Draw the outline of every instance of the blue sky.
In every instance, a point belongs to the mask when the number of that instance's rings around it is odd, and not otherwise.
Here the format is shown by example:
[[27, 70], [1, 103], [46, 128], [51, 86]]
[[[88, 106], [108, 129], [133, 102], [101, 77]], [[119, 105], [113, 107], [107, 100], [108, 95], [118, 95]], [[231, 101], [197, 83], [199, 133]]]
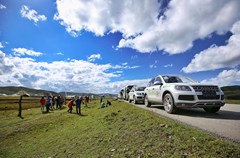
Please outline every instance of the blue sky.
[[130, 0], [118, 1], [110, 0], [106, 1], [92, 0], [87, 1], [83, 0], [24, 0], [20, 1], [6, 0], [0, 0], [0, 86], [23, 86], [33, 88], [57, 91], [67, 91], [101, 93], [103, 92], [118, 93], [121, 88], [129, 84], [136, 84], [144, 87], [150, 79], [159, 74], [183, 74], [203, 83], [217, 84], [223, 86], [240, 84], [240, 0], [201, 1], [175, 0]]

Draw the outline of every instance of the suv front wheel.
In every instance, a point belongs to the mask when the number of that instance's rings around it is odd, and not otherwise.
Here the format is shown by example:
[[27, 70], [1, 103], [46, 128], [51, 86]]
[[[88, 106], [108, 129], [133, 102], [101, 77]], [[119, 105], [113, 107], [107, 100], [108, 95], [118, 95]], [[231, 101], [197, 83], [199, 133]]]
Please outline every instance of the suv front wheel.
[[146, 94], [145, 97], [144, 102], [146, 107], [151, 107], [151, 104], [148, 100], [148, 96]]
[[171, 94], [168, 93], [164, 95], [164, 101], [163, 102], [164, 108], [166, 112], [171, 114], [176, 113], [176, 107], [175, 107], [173, 98]]
[[135, 96], [133, 96], [133, 103], [136, 104], [137, 104], [137, 102]]

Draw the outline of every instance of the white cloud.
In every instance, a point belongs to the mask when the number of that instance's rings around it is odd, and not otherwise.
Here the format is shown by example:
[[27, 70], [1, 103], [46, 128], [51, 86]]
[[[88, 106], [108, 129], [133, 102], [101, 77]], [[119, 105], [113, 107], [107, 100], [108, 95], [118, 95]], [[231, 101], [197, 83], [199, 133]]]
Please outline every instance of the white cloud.
[[[157, 50], [163, 50], [171, 54], [181, 53], [189, 49], [193, 46], [193, 41], [205, 38], [214, 32], [221, 34], [229, 30], [233, 23], [237, 21], [240, 17], [239, 11], [240, 9], [240, 0], [219, 0], [218, 2], [206, 0], [197, 1], [181, 0], [171, 0], [167, 8], [163, 6], [161, 2], [157, 0], [149, 2], [148, 0], [135, 0], [115, 1], [111, 0], [105, 1], [92, 0], [88, 1], [80, 0], [57, 0], [57, 12], [54, 17], [54, 19], [59, 21], [61, 25], [65, 26], [66, 30], [75, 37], [83, 30], [92, 32], [97, 36], [103, 36], [109, 33], [120, 32], [123, 36], [119, 43], [118, 48], [129, 47], [135, 49], [140, 52], [146, 53], [153, 52]], [[158, 12], [162, 13], [160, 17]]]
[[126, 62], [121, 64], [125, 66], [129, 64]]
[[23, 5], [20, 11], [22, 17], [29, 19], [31, 22], [31, 20], [35, 22], [33, 23], [36, 24], [40, 21], [44, 21], [47, 20], [47, 17], [44, 15], [37, 14], [39, 13], [35, 10], [29, 8], [28, 6], [24, 5]]
[[187, 67], [184, 67], [182, 70], [187, 73], [203, 71], [212, 70], [227, 67], [232, 67], [236, 66], [240, 64], [240, 20], [233, 25], [231, 31], [233, 34], [229, 39], [227, 44], [224, 46], [217, 46], [213, 45], [213, 46], [207, 49], [202, 51], [194, 56], [194, 57]]
[[157, 66], [153, 64], [149, 65], [150, 68], [157, 68]]
[[[88, 61], [81, 60], [77, 60], [73, 59], [68, 61], [54, 61], [50, 63], [44, 62], [38, 62], [31, 58], [26, 58], [15, 56], [7, 55], [0, 50], [0, 86], [24, 86], [33, 88], [53, 90], [58, 92], [63, 91], [86, 92], [101, 93], [105, 92], [112, 93], [118, 93], [124, 84], [125, 87], [127, 83], [135, 83], [134, 81], [125, 81], [111, 82], [111, 79], [120, 77], [125, 69], [133, 68], [134, 66], [123, 65], [119, 65], [103, 64], [101, 65], [92, 63]], [[136, 83], [141, 83], [144, 81], [142, 80], [136, 80]]]
[[59, 53], [55, 53], [58, 55], [65, 55], [61, 52], [57, 52]]
[[85, 30], [93, 33], [97, 36], [102, 36], [108, 32], [115, 32], [119, 31], [123, 33], [127, 37], [138, 34], [138, 33], [143, 31], [149, 27], [153, 20], [157, 15], [158, 8], [153, 6], [157, 6], [157, 1], [153, 1], [150, 3], [146, 0], [139, 3], [139, 0], [114, 1], [110, 0], [106, 1], [92, 0], [88, 1], [82, 0], [57, 0], [56, 2], [58, 11], [54, 17], [55, 20], [59, 20], [61, 25], [65, 26], [67, 31], [76, 37], [81, 30]]
[[149, 65], [150, 68], [157, 68], [157, 66], [158, 60], [155, 60], [153, 64]]
[[166, 67], [164, 68], [173, 67], [173, 64], [168, 64], [163, 66]]
[[116, 65], [111, 68], [116, 69], [135, 69], [141, 67], [137, 65], [135, 66], [128, 66], [130, 65], [126, 62], [124, 63], [123, 63], [120, 65]]
[[6, 6], [2, 5], [1, 3], [0, 6], [0, 11], [2, 9], [6, 9]]
[[3, 45], [0, 41], [0, 49], [5, 47]]
[[15, 56], [22, 56], [26, 55], [33, 56], [40, 56], [44, 53], [33, 51], [35, 50], [29, 50], [25, 48], [13, 48], [12, 50]]
[[90, 55], [87, 59], [89, 60], [87, 61], [93, 62], [97, 59], [102, 59], [101, 56], [101, 54], [94, 54]]
[[220, 73], [219, 73], [217, 77], [206, 80], [204, 80], [200, 83], [212, 84], [215, 84], [221, 86], [228, 86], [234, 84], [240, 84], [240, 71], [236, 69], [233, 69], [229, 70], [224, 70]]

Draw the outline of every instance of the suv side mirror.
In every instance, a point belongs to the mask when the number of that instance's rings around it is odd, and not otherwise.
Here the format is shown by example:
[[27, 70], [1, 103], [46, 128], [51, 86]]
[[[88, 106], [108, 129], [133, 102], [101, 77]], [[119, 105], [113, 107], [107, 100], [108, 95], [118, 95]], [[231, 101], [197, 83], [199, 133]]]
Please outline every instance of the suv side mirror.
[[153, 83], [155, 84], [153, 85], [158, 85], [162, 86], [164, 84], [161, 82], [157, 81]]

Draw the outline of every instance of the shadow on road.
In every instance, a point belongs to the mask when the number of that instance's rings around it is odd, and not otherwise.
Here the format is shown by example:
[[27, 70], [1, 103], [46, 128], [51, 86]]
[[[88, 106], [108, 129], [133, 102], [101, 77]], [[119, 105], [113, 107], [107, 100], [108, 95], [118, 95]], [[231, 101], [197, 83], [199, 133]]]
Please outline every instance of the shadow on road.
[[[203, 109], [198, 108], [196, 109], [179, 109], [177, 110], [177, 114], [174, 115], [176, 115], [192, 117], [199, 117], [204, 118], [217, 119], [234, 120], [240, 120], [240, 112], [232, 111], [221, 110], [216, 113], [208, 113], [203, 110]], [[164, 107], [162, 106], [153, 106], [150, 108], [154, 108], [159, 109], [164, 111]], [[170, 115], [172, 114], [167, 114]]]

